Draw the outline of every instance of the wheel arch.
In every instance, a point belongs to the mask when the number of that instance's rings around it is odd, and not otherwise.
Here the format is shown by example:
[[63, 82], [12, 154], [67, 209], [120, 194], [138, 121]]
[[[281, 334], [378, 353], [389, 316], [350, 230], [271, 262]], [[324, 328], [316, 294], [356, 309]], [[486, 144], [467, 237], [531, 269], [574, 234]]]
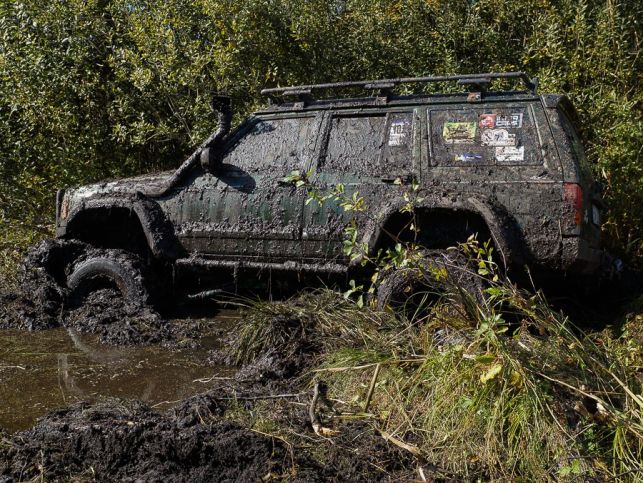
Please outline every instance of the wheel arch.
[[154, 257], [173, 260], [179, 257], [181, 252], [180, 245], [174, 231], [173, 227], [157, 203], [151, 200], [100, 199], [87, 201], [70, 212], [64, 229], [58, 232], [60, 238], [77, 239], [102, 248], [121, 248], [141, 254], [142, 250], [147, 249]]
[[[466, 198], [450, 198], [446, 201], [429, 200], [415, 205], [415, 216], [420, 214], [432, 216], [439, 214], [453, 216], [453, 220], [479, 220], [479, 226], [484, 226], [487, 232], [482, 234], [491, 238], [505, 266], [521, 264], [525, 262], [525, 245], [518, 224], [502, 205], [492, 200], [473, 196]], [[402, 213], [401, 208], [409, 202], [402, 200], [398, 200], [383, 207], [372, 222], [366, 227], [362, 242], [367, 244], [373, 255], [380, 248], [387, 238], [387, 233], [401, 225], [400, 219], [406, 216], [408, 221], [412, 215]], [[453, 243], [465, 241], [465, 240], [453, 240]]]

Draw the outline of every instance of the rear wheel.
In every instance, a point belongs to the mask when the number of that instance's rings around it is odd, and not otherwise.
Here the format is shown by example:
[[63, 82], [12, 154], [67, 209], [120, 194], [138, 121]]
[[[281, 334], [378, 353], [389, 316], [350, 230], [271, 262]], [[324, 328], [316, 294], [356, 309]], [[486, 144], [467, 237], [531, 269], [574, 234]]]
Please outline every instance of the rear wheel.
[[411, 314], [424, 304], [430, 304], [449, 291], [455, 291], [464, 290], [478, 300], [482, 299], [485, 286], [484, 280], [470, 264], [466, 256], [457, 250], [427, 250], [422, 259], [415, 268], [395, 269], [384, 275], [377, 289], [377, 308], [383, 311], [387, 306], [396, 309], [403, 308], [406, 315]]
[[109, 249], [105, 250], [92, 250], [85, 256], [80, 258], [73, 266], [67, 280], [70, 302], [77, 304], [82, 304], [89, 294], [98, 290], [108, 288], [116, 288], [127, 302], [135, 305], [144, 306], [151, 303], [151, 297], [148, 283], [142, 261], [138, 256], [121, 250]]

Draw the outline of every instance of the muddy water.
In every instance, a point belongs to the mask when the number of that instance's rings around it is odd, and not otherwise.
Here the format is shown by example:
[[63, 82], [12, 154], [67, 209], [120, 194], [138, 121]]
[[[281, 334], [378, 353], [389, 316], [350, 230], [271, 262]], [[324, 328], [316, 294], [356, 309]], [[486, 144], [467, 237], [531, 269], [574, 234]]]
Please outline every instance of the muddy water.
[[[82, 335], [70, 329], [54, 329], [34, 332], [0, 330], [0, 428], [10, 432], [28, 428], [40, 417], [53, 409], [64, 407], [81, 400], [94, 401], [107, 397], [134, 398], [161, 409], [168, 408], [183, 399], [207, 389], [209, 377], [229, 377], [233, 372], [228, 368], [214, 367], [206, 362], [208, 350], [217, 347], [218, 340], [214, 338], [203, 338], [198, 349], [185, 349], [172, 351], [159, 347], [123, 348], [101, 345], [94, 336]], [[217, 318], [217, 324], [231, 325], [237, 317], [235, 313], [222, 313]]]

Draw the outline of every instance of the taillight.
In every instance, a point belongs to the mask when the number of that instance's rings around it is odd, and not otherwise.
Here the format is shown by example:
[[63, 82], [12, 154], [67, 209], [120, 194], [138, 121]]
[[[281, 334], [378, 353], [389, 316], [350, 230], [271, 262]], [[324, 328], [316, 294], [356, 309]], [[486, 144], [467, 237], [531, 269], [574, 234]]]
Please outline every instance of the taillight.
[[564, 201], [568, 203], [572, 207], [574, 211], [574, 218], [575, 224], [579, 226], [582, 222], [583, 200], [583, 193], [582, 189], [580, 185], [575, 183], [564, 183]]

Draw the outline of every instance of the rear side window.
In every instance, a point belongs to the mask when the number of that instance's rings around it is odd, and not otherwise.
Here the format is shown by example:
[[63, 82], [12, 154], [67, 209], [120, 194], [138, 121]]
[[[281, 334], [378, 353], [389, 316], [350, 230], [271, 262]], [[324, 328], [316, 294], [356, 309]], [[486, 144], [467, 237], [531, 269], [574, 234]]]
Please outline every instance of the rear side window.
[[515, 107], [503, 107], [497, 108], [436, 109], [428, 111], [428, 122], [432, 165], [443, 166], [502, 165], [533, 165], [542, 163], [541, 153], [531, 111], [527, 106]]
[[323, 170], [328, 171], [350, 173], [359, 176], [391, 176], [408, 174], [412, 167], [413, 139], [413, 112], [394, 112], [392, 113], [380, 113], [368, 116], [351, 115], [338, 115], [332, 118], [325, 158], [323, 162]]
[[331, 127], [324, 165], [324, 169], [337, 172], [348, 172], [357, 174], [379, 172], [379, 162], [383, 140], [383, 134], [386, 118], [384, 114], [376, 116], [336, 116], [331, 121]]
[[281, 177], [293, 170], [305, 168], [313, 152], [316, 133], [314, 117], [306, 117], [302, 118], [272, 119], [258, 119], [252, 127], [243, 135], [239, 139], [224, 157], [223, 162], [250, 172], [270, 171]]

